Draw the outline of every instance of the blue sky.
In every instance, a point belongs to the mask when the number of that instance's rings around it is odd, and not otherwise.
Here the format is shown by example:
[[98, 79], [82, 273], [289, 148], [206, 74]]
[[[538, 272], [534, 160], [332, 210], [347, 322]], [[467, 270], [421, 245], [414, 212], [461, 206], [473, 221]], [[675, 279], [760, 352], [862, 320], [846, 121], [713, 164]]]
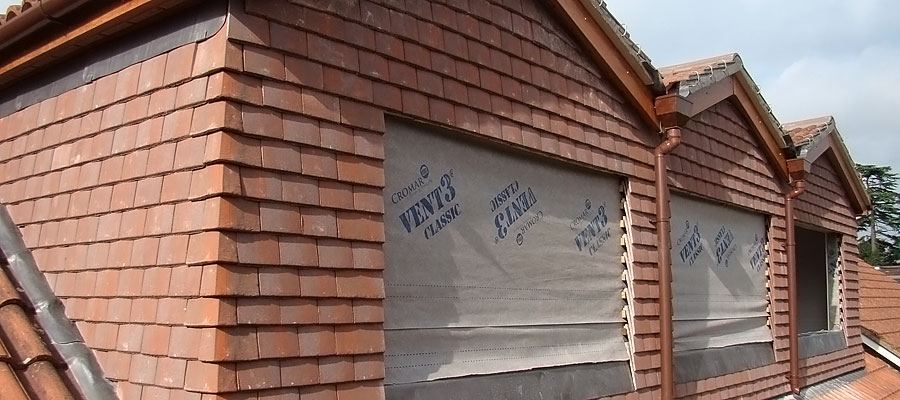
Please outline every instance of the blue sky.
[[[782, 123], [832, 114], [855, 160], [859, 162], [893, 166], [900, 173], [900, 124], [894, 119], [900, 117], [900, 22], [900, 2], [892, 0], [624, 0], [606, 0], [609, 7], [658, 67], [731, 52], [738, 52]], [[1, 10], [19, 0], [0, 0]]]
[[701, 0], [607, 0], [608, 7], [625, 26], [634, 39], [659, 67], [737, 51], [782, 123], [832, 114], [856, 162], [892, 166], [895, 172], [900, 172], [900, 60], [900, 5], [896, 0], [856, 0], [848, 1], [826, 0], [731, 0], [727, 1]]

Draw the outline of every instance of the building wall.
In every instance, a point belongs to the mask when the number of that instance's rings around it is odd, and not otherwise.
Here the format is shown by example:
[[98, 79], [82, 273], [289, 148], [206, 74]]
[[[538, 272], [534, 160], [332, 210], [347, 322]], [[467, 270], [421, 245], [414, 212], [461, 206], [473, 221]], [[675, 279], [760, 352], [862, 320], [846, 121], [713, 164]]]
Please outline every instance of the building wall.
[[[678, 396], [713, 395], [718, 392], [726, 393], [727, 397], [751, 395], [755, 397], [766, 397], [786, 392], [789, 355], [788, 339], [786, 239], [783, 195], [788, 189], [775, 175], [745, 119], [731, 102], [723, 102], [698, 115], [684, 129], [683, 143], [670, 158], [670, 184], [673, 189], [770, 215], [769, 238], [770, 308], [777, 364], [751, 370], [676, 386]], [[807, 182], [806, 191], [795, 204], [797, 221], [843, 234], [843, 272], [845, 323], [849, 347], [836, 352], [801, 360], [801, 386], [807, 386], [863, 367], [858, 316], [858, 285], [856, 277], [857, 250], [855, 237], [856, 225], [848, 198], [828, 158], [823, 156], [814, 165]]]
[[806, 179], [806, 192], [795, 201], [797, 222], [842, 235], [841, 273], [842, 301], [842, 323], [847, 339], [848, 348], [833, 353], [800, 360], [801, 374], [801, 384], [806, 385], [813, 384], [864, 366], [864, 362], [859, 315], [859, 252], [856, 239], [857, 225], [848, 195], [831, 160], [832, 155], [827, 153], [815, 161]]
[[[643, 127], [623, 99], [538, 2], [480, 2], [443, 4], [439, 2], [301, 2], [293, 4], [246, 0], [244, 13], [236, 8], [228, 30], [235, 54], [240, 54], [241, 67], [234, 71], [236, 86], [231, 98], [240, 103], [242, 122], [241, 140], [262, 140], [262, 159], [242, 159], [241, 177], [277, 175], [302, 181], [312, 193], [298, 201], [279, 197], [277, 191], [248, 196], [260, 204], [260, 232], [248, 233], [248, 241], [279, 233], [283, 227], [266, 223], [269, 204], [287, 205], [284, 215], [300, 215], [300, 232], [312, 258], [298, 269], [292, 258], [258, 260], [260, 283], [276, 268], [299, 275], [299, 295], [309, 300], [319, 318], [301, 329], [301, 353], [280, 355], [283, 362], [308, 364], [304, 382], [288, 382], [273, 375], [264, 384], [248, 387], [240, 382], [274, 361], [255, 361], [223, 357], [222, 362], [234, 362], [239, 390], [257, 390], [259, 394], [282, 393], [278, 388], [301, 385], [300, 395], [339, 392], [372, 399], [383, 396], [382, 280], [383, 202], [380, 191], [384, 184], [382, 136], [387, 115], [432, 123], [583, 165], [613, 172], [630, 177], [636, 242], [634, 252], [637, 390], [648, 395], [658, 383], [658, 333], [653, 246], [652, 150], [659, 138]], [[298, 294], [296, 290], [280, 293], [239, 293], [237, 301], [238, 323], [243, 311], [260, 302], [282, 304]], [[267, 152], [283, 144], [302, 161], [298, 166], [267, 163]], [[271, 321], [249, 320], [258, 333]], [[259, 337], [260, 350], [271, 344]], [[243, 328], [224, 327], [225, 332]]]
[[[423, 121], [628, 178], [631, 338], [637, 391], [620, 398], [658, 397], [659, 341], [653, 158], [659, 135], [647, 128], [540, 1], [453, 2], [233, 0], [226, 28], [205, 42], [187, 45], [0, 119], [0, 199], [10, 210], [51, 283], [124, 398], [221, 398], [276, 397], [312, 399], [383, 398], [383, 207], [383, 144], [386, 116]], [[670, 157], [673, 188], [773, 215], [770, 242], [784, 241], [782, 190], [758, 150], [745, 122], [725, 103], [699, 116], [686, 128], [685, 143]], [[678, 386], [678, 395], [767, 396], [785, 393], [787, 331], [785, 257], [777, 244], [770, 255], [778, 365]], [[819, 376], [831, 376], [856, 358], [824, 357], [818, 365], [834, 366]]]
[[203, 382], [209, 375], [200, 360], [211, 358], [219, 334], [214, 327], [220, 319], [235, 319], [219, 308], [217, 301], [205, 298], [225, 282], [224, 268], [212, 263], [218, 259], [214, 245], [225, 237], [216, 231], [238, 206], [220, 195], [241, 190], [235, 167], [220, 163], [227, 144], [223, 142], [228, 105], [219, 99], [225, 76], [219, 71], [224, 65], [227, 33], [224, 29], [209, 39], [180, 47], [0, 119], [0, 201], [7, 205], [43, 272], [90, 347], [94, 349], [107, 377], [117, 382], [121, 398], [166, 398], [187, 389], [216, 384]]
[[544, 8], [536, 3], [472, 4], [340, 2], [310, 3], [321, 10], [284, 2], [234, 2], [226, 29], [204, 43], [183, 47], [0, 119], [0, 193], [53, 286], [124, 398], [197, 397], [199, 392], [313, 398], [377, 398], [383, 395], [382, 270], [382, 136], [385, 114], [426, 121], [629, 177], [633, 220], [634, 340], [638, 391], [647, 394], [658, 384], [658, 335], [655, 275], [651, 148], [658, 142]]
[[736, 105], [726, 100], [697, 115], [684, 127], [682, 144], [669, 157], [671, 191], [702, 197], [769, 216], [768, 239], [769, 244], [768, 267], [770, 290], [769, 296], [771, 317], [770, 326], [774, 326], [773, 333], [776, 364], [722, 376], [676, 385], [676, 396], [688, 398], [701, 395], [730, 397], [747, 396], [755, 398], [765, 398], [788, 392], [787, 378], [788, 362], [787, 270], [784, 246], [786, 240], [783, 195], [787, 188], [776, 174], [762, 150], [760, 141]]

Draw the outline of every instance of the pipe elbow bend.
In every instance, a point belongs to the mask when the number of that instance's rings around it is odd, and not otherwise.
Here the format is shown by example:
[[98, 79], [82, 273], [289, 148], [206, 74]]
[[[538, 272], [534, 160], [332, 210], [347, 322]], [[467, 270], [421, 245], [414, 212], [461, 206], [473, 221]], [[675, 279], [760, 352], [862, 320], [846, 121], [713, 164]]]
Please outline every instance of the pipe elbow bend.
[[656, 148], [656, 155], [661, 156], [665, 155], [669, 153], [679, 146], [681, 142], [681, 128], [676, 127], [667, 129], [666, 134], [666, 140], [662, 143]]
[[792, 183], [793, 188], [786, 196], [788, 200], [792, 200], [800, 195], [805, 192], [805, 185], [806, 187], [805, 181], [801, 180], [797, 180]]

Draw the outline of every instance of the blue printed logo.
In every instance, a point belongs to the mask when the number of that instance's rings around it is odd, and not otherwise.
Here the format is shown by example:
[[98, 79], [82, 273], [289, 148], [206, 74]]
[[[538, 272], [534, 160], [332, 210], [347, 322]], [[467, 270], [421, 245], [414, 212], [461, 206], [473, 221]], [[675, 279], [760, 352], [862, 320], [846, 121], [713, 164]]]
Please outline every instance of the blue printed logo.
[[765, 245], [764, 241], [758, 235], [754, 235], [754, 239], [752, 244], [748, 253], [750, 261], [751, 268], [756, 271], [760, 271], [764, 268], [765, 264], [765, 258], [766, 254]]
[[[440, 177], [439, 185], [427, 193], [398, 216], [408, 234], [424, 224], [423, 233], [426, 239], [430, 240], [461, 215], [460, 203], [454, 201], [456, 197], [456, 189], [453, 184], [454, 173], [452, 169]], [[424, 167], [424, 175], [427, 175], [427, 167]]]
[[700, 234], [698, 223], [694, 222], [692, 225], [690, 221], [685, 220], [685, 227], [676, 243], [676, 244], [679, 249], [678, 253], [681, 261], [689, 266], [693, 266], [696, 261], [703, 250], [703, 245]]
[[570, 229], [578, 232], [573, 239], [576, 246], [579, 251], [587, 249], [589, 254], [593, 255], [598, 252], [604, 243], [606, 243], [611, 236], [611, 231], [608, 225], [608, 217], [606, 213], [606, 202], [598, 207], [596, 211], [592, 210], [592, 202], [587, 198], [584, 203], [584, 208], [580, 214], [571, 220], [569, 225]]
[[[524, 215], [538, 203], [538, 199], [531, 187], [521, 188], [518, 181], [513, 181], [491, 198], [489, 203], [491, 212], [495, 214], [493, 221], [496, 232], [494, 242], [498, 243], [506, 238], [513, 227], [520, 219]], [[539, 211], [525, 222], [516, 236], [516, 243], [521, 246], [524, 241], [525, 232], [542, 219], [543, 213]]]
[[717, 266], [728, 268], [729, 266], [729, 260], [735, 249], [734, 240], [734, 236], [731, 230], [724, 226], [722, 226], [716, 235], [714, 240], [716, 252]]
[[542, 211], [538, 211], [535, 215], [526, 220], [518, 229], [519, 232], [516, 236], [516, 243], [521, 246], [524, 242], [527, 231], [532, 227], [542, 220], [544, 215]]
[[423, 164], [419, 168], [419, 174], [421, 175], [411, 182], [410, 182], [397, 192], [392, 193], [391, 198], [392, 204], [398, 204], [405, 199], [418, 193], [421, 189], [431, 185], [432, 181], [427, 179], [429, 174], [429, 170], [428, 166]]

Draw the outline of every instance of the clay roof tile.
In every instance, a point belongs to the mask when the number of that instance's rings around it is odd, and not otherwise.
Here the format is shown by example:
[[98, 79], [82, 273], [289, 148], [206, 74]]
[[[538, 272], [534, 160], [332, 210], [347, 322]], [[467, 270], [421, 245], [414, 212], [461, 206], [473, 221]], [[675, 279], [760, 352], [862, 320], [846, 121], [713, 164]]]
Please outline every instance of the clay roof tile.
[[13, 285], [10, 281], [5, 274], [0, 274], [0, 306], [15, 302], [21, 303], [21, 297], [19, 291]]
[[0, 388], [3, 388], [3, 398], [10, 400], [30, 400], [24, 389], [16, 374], [6, 363], [0, 361]]
[[29, 392], [34, 394], [33, 398], [40, 399], [74, 400], [77, 398], [75, 392], [71, 391], [64, 381], [65, 376], [50, 361], [39, 361], [28, 366], [29, 367], [19, 374], [22, 379], [23, 386], [28, 388]]
[[23, 309], [18, 304], [10, 304], [0, 308], [0, 321], [4, 321], [0, 327], [0, 335], [6, 347], [19, 367], [25, 367], [36, 360], [52, 360], [52, 355]]
[[900, 311], [900, 284], [885, 273], [862, 262], [859, 269], [860, 315], [860, 320], [864, 331], [874, 336], [876, 341], [896, 354], [900, 354]]
[[865, 354], [865, 369], [822, 382], [811, 386], [804, 389], [800, 398], [821, 400], [826, 399], [871, 399], [876, 400], [893, 399], [900, 395], [900, 372], [890, 366], [868, 351]]
[[40, 0], [24, 0], [17, 4], [12, 4], [8, 6], [4, 14], [0, 14], [0, 25], [4, 24], [10, 20], [15, 18], [32, 8], [38, 6]]
[[[89, 356], [72, 355], [72, 351], [80, 342], [63, 331], [65, 324], [72, 324], [62, 313], [52, 315], [43, 309], [36, 309], [34, 301], [38, 298], [42, 301], [57, 300], [48, 287], [39, 287], [34, 283], [40, 281], [46, 284], [30, 257], [22, 257], [22, 253], [28, 251], [21, 239], [21, 235], [10, 218], [4, 206], [0, 205], [0, 399], [41, 399], [80, 400], [88, 397], [101, 399], [112, 398], [111, 384], [108, 392], [80, 385], [77, 377], [91, 374], [92, 385], [99, 387], [103, 379], [98, 366], [95, 370], [96, 360]], [[71, 369], [63, 354], [75, 360]], [[68, 346], [57, 346], [65, 342]]]
[[[881, 271], [865, 263], [860, 263], [859, 269], [860, 297], [860, 318], [865, 335], [895, 354], [900, 347], [900, 284]], [[883, 360], [867, 347], [865, 355], [865, 369], [848, 374], [813, 385], [804, 389], [801, 398], [808, 399], [846, 399], [855, 398], [878, 399], [893, 399], [900, 398], [900, 371]], [[800, 126], [812, 126], [818, 124], [807, 121]]]
[[810, 143], [821, 134], [828, 132], [830, 128], [834, 126], [834, 119], [830, 116], [829, 116], [793, 122], [785, 124], [784, 127], [787, 132], [792, 138], [794, 142], [798, 147], [802, 147]]

